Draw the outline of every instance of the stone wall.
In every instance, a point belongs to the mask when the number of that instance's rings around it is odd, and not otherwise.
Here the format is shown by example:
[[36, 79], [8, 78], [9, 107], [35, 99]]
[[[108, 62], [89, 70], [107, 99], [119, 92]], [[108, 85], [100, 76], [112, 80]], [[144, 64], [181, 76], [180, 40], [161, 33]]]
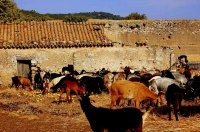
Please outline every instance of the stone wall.
[[[45, 70], [55, 72], [61, 72], [62, 67], [67, 66], [73, 64], [75, 69], [79, 72], [83, 69], [87, 71], [95, 71], [104, 68], [108, 68], [112, 71], [119, 71], [121, 67], [129, 66], [133, 68], [140, 69], [144, 67], [148, 69], [156, 68], [159, 69], [165, 69], [171, 67], [169, 62], [170, 58], [170, 54], [174, 51], [167, 47], [149, 46], [151, 47], [135, 47], [135, 48], [128, 46], [123, 47], [115, 44], [113, 47], [91, 48], [70, 48], [38, 49], [0, 49], [1, 56], [0, 65], [0, 80], [5, 84], [11, 84], [11, 77], [18, 75], [17, 63], [17, 59], [23, 59], [35, 60], [37, 65], [38, 66]], [[172, 57], [173, 63], [177, 59]]]
[[[123, 47], [119, 48], [119, 47], [108, 48], [104, 48], [92, 49], [94, 48], [89, 49], [85, 49], [81, 51], [78, 51], [73, 54], [74, 58], [74, 63], [75, 68], [79, 71], [83, 69], [87, 71], [91, 71], [98, 70], [103, 68], [108, 68], [112, 71], [119, 71], [121, 67], [129, 66], [135, 69], [141, 69], [144, 67], [148, 69], [152, 69], [155, 68], [160, 69], [164, 69], [169, 68], [170, 52], [174, 51], [167, 47], [150, 46], [152, 47], [139, 47], [135, 48], [131, 47]], [[174, 60], [175, 62], [175, 57]]]
[[61, 69], [62, 67], [73, 63], [72, 54], [73, 56], [73, 50], [61, 49], [0, 49], [1, 58], [0, 61], [0, 79], [3, 83], [10, 84], [11, 78], [13, 76], [18, 75], [17, 63], [17, 59], [19, 58], [23, 60], [23, 58], [26, 59], [35, 60], [37, 61], [37, 65], [46, 70], [50, 70], [57, 71]]
[[107, 21], [104, 31], [107, 37], [112, 40], [116, 42], [123, 43], [127, 45], [138, 46], [146, 46], [154, 45], [165, 46], [173, 48], [174, 50], [175, 57], [179, 57], [178, 56], [183, 54], [188, 56], [188, 58], [189, 62], [193, 62], [200, 61], [200, 51], [199, 53], [200, 45], [200, 20], [140, 20], [118, 21], [114, 21], [109, 20], [111, 21]]
[[20, 49], [0, 49], [1, 56], [0, 65], [0, 81], [6, 84], [11, 84], [11, 77], [18, 74], [17, 63], [17, 58], [26, 58], [37, 61], [37, 65], [46, 70], [50, 70], [54, 72], [60, 72], [62, 67], [69, 64], [73, 64], [75, 69], [80, 72], [83, 68], [87, 71], [93, 71], [98, 70], [104, 67], [109, 69], [113, 71], [119, 71], [120, 67], [130, 66], [133, 68], [140, 69], [144, 67], [148, 69], [155, 68], [162, 70], [170, 67], [170, 63], [173, 64], [175, 63], [179, 55], [187, 55], [189, 62], [200, 62], [200, 51], [199, 53], [200, 45], [200, 20], [147, 20], [135, 21], [137, 20], [123, 21], [105, 20], [106, 24], [103, 30], [104, 34], [111, 40], [114, 46], [110, 47], [101, 47], [79, 48], [51, 48], [46, 47], [42, 48]]

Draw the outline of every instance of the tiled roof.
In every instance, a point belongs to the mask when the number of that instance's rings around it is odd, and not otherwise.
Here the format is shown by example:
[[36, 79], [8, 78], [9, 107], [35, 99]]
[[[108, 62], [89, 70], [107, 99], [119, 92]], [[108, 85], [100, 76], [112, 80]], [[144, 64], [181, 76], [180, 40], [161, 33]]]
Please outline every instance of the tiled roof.
[[106, 37], [104, 33], [104, 29], [105, 23], [103, 22], [84, 22], [76, 23], [72, 22], [52, 21], [42, 21], [38, 22], [34, 21], [24, 21], [20, 23], [10, 23], [6, 24], [2, 23], [0, 25], [0, 48], [27, 48], [32, 47], [30, 48], [58, 47], [69, 47], [74, 46], [78, 47], [93, 46], [110, 46], [112, 45], [110, 40]]

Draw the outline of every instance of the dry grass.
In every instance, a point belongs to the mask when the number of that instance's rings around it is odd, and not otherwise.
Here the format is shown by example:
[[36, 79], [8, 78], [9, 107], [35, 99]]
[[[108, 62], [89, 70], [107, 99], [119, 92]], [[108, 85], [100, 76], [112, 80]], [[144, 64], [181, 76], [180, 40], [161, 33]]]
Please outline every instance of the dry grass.
[[[42, 96], [40, 91], [16, 90], [15, 88], [11, 88], [2, 86], [0, 88], [0, 116], [1, 114], [0, 123], [0, 131], [12, 132], [15, 131], [22, 132], [26, 131], [35, 132], [56, 132], [54, 131], [61, 132], [92, 132], [89, 123], [86, 118], [80, 107], [78, 99], [73, 95], [73, 102], [69, 104], [65, 102], [65, 96], [63, 93], [63, 102], [57, 105], [59, 97], [59, 93], [44, 95], [46, 96]], [[167, 109], [166, 105], [155, 108], [152, 110], [144, 125], [144, 132], [155, 132], [159, 131], [164, 132], [189, 132], [187, 131], [193, 132], [200, 131], [200, 110], [199, 99], [193, 102], [189, 102], [183, 101], [183, 106], [184, 114], [179, 116], [179, 121], [175, 121], [174, 115], [172, 113], [172, 121], [168, 121]], [[103, 94], [101, 95], [92, 95], [91, 97], [93, 105], [98, 107], [102, 107], [109, 108], [110, 102], [110, 95]]]

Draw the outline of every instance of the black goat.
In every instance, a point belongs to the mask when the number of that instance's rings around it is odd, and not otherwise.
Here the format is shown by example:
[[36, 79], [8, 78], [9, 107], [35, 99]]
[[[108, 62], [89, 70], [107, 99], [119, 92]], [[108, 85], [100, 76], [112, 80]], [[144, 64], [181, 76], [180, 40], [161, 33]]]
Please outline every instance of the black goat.
[[79, 82], [81, 86], [85, 88], [86, 92], [86, 93], [90, 94], [92, 93], [97, 94], [101, 94], [103, 92], [108, 93], [107, 89], [108, 90], [104, 85], [103, 79], [101, 77], [97, 76], [91, 76], [93, 77], [89, 76], [84, 76], [80, 78]]
[[17, 88], [19, 82], [18, 79], [20, 76], [15, 76], [10, 79], [12, 79], [12, 83], [11, 87], [15, 86]]
[[161, 76], [163, 77], [167, 77], [172, 79], [176, 79], [175, 78], [171, 71], [169, 70], [165, 70], [161, 71]]
[[188, 93], [189, 94], [188, 99], [191, 99], [193, 102], [195, 98], [198, 97], [200, 98], [200, 87], [199, 89], [200, 83], [200, 76], [194, 76], [194, 78], [193, 79], [189, 79], [186, 84], [186, 89]]
[[117, 109], [113, 110], [113, 109], [102, 108], [98, 108], [94, 106], [90, 103], [90, 100], [88, 95], [84, 96], [81, 96], [82, 99], [79, 99], [81, 107], [87, 118], [90, 124], [91, 128], [94, 132], [104, 132], [102, 131], [107, 130], [110, 132], [126, 132], [127, 130], [137, 132], [142, 132], [143, 122], [146, 118], [149, 112], [149, 111], [144, 114], [138, 109], [136, 108], [127, 108]]
[[167, 119], [171, 120], [171, 115], [170, 104], [173, 104], [174, 113], [175, 115], [176, 121], [178, 121], [178, 116], [177, 111], [179, 110], [182, 114], [182, 107], [181, 103], [183, 98], [184, 100], [186, 90], [185, 89], [181, 89], [180, 87], [175, 84], [170, 84], [172, 85], [169, 85], [165, 94], [166, 102], [167, 100], [168, 112], [169, 118]]

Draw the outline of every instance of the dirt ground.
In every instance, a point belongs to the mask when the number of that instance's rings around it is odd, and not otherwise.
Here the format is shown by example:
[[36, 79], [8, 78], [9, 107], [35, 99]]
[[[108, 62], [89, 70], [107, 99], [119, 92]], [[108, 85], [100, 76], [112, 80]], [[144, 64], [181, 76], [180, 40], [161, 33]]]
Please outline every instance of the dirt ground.
[[[68, 103], [64, 102], [65, 96], [63, 93], [63, 102], [60, 104], [56, 104], [58, 103], [59, 93], [50, 94], [42, 95], [40, 91], [18, 90], [5, 86], [0, 86], [0, 131], [3, 132], [66, 132], [92, 132], [89, 123], [86, 118], [84, 113], [82, 111], [77, 97], [73, 96], [73, 103]], [[143, 129], [144, 132], [195, 132], [200, 131], [200, 109], [199, 100], [191, 102], [190, 100], [189, 102], [183, 101], [183, 106], [184, 114], [179, 116], [179, 121], [175, 121], [174, 115], [172, 113], [172, 121], [168, 121], [168, 117], [167, 112], [166, 105], [160, 106], [158, 108], [154, 108], [146, 120]], [[102, 107], [109, 108], [110, 100], [110, 95], [106, 94], [100, 95], [92, 95], [91, 98], [94, 102], [91, 103], [97, 107]]]

